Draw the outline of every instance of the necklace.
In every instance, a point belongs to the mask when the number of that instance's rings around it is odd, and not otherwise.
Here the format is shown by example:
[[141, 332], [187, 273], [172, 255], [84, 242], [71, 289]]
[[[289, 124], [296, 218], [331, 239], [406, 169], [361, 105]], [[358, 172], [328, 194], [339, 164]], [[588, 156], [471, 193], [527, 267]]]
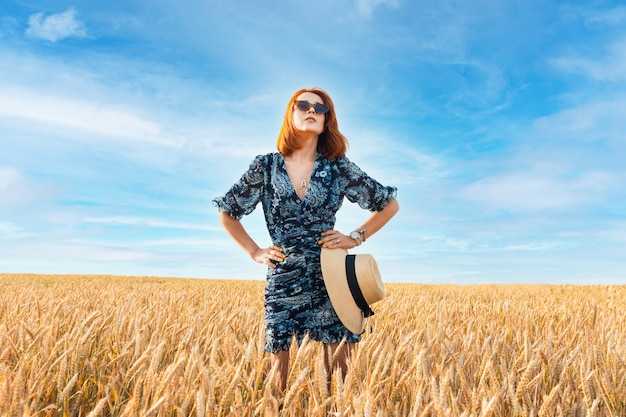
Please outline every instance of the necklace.
[[309, 180], [315, 160], [305, 161], [295, 161], [290, 158], [285, 158], [284, 160], [286, 169], [295, 189], [297, 190], [297, 194], [302, 198], [310, 184], [310, 180]]

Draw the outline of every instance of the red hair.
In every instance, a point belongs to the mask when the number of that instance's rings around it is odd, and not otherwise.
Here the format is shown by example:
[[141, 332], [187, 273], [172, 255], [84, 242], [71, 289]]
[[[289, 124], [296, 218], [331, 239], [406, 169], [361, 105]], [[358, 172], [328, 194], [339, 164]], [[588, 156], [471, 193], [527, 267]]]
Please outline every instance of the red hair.
[[347, 150], [348, 142], [343, 134], [339, 130], [333, 103], [329, 95], [322, 89], [315, 87], [313, 88], [303, 88], [294, 93], [287, 105], [283, 123], [278, 136], [277, 143], [277, 149], [284, 155], [289, 155], [295, 150], [302, 148], [302, 144], [298, 140], [298, 131], [295, 127], [293, 122], [294, 102], [302, 93], [308, 92], [313, 93], [321, 97], [324, 104], [331, 108], [325, 115], [323, 132], [318, 136], [317, 151], [323, 155], [329, 160], [333, 160], [338, 157], [344, 156]]

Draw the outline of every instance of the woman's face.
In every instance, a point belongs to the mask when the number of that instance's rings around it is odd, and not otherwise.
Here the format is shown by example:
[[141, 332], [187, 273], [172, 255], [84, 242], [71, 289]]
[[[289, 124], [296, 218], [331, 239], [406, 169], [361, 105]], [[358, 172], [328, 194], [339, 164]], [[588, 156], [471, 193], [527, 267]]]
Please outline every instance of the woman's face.
[[[324, 129], [325, 114], [316, 113], [313, 107], [309, 106], [308, 110], [302, 110], [294, 105], [293, 118], [294, 127], [299, 131], [313, 133], [317, 135], [321, 134]], [[297, 97], [296, 101], [305, 101], [311, 104], [325, 104], [321, 98], [321, 97], [314, 93], [310, 92], [304, 92]]]

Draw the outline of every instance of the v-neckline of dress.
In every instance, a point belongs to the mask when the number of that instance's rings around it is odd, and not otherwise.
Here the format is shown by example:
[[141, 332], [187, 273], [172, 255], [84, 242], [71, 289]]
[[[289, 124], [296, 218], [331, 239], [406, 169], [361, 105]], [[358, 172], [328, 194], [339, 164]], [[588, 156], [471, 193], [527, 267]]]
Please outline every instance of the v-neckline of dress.
[[316, 154], [311, 171], [308, 184], [302, 197], [298, 193], [296, 188], [298, 184], [294, 184], [288, 172], [286, 167], [285, 158], [283, 154], [281, 154], [282, 160], [282, 167], [285, 174], [291, 186], [293, 194], [294, 194], [300, 203], [304, 202], [309, 192], [309, 188], [311, 187], [311, 183], [314, 177], [315, 172], [318, 164], [318, 159], [319, 153]]

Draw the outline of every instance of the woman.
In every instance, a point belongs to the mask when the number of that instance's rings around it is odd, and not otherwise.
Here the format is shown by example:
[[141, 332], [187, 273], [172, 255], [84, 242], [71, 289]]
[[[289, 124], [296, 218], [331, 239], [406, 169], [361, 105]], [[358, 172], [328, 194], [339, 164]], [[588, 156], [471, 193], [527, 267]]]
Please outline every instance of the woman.
[[[352, 333], [341, 323], [333, 309], [324, 285], [320, 265], [321, 247], [351, 249], [372, 236], [392, 218], [399, 209], [395, 187], [385, 187], [368, 176], [345, 157], [348, 141], [339, 131], [332, 100], [324, 90], [313, 88], [298, 90], [288, 102], [283, 124], [278, 137], [277, 146], [278, 152], [257, 156], [238, 182], [224, 195], [213, 200], [219, 211], [221, 223], [233, 239], [254, 261], [268, 265], [265, 299], [266, 351], [272, 353], [273, 362], [278, 361], [279, 389], [285, 391], [289, 367], [289, 348], [294, 335], [299, 343], [307, 333], [311, 339], [324, 342], [327, 366], [331, 367], [328, 357], [335, 358], [332, 367], [339, 367], [345, 376], [347, 369], [347, 360], [361, 336]], [[335, 215], [342, 204], [344, 197], [373, 213], [366, 222], [347, 235], [334, 229]], [[239, 221], [243, 216], [252, 212], [260, 201], [263, 206], [266, 222], [272, 241], [270, 247], [260, 247], [250, 236]], [[336, 352], [343, 338], [346, 342], [341, 350]]]

